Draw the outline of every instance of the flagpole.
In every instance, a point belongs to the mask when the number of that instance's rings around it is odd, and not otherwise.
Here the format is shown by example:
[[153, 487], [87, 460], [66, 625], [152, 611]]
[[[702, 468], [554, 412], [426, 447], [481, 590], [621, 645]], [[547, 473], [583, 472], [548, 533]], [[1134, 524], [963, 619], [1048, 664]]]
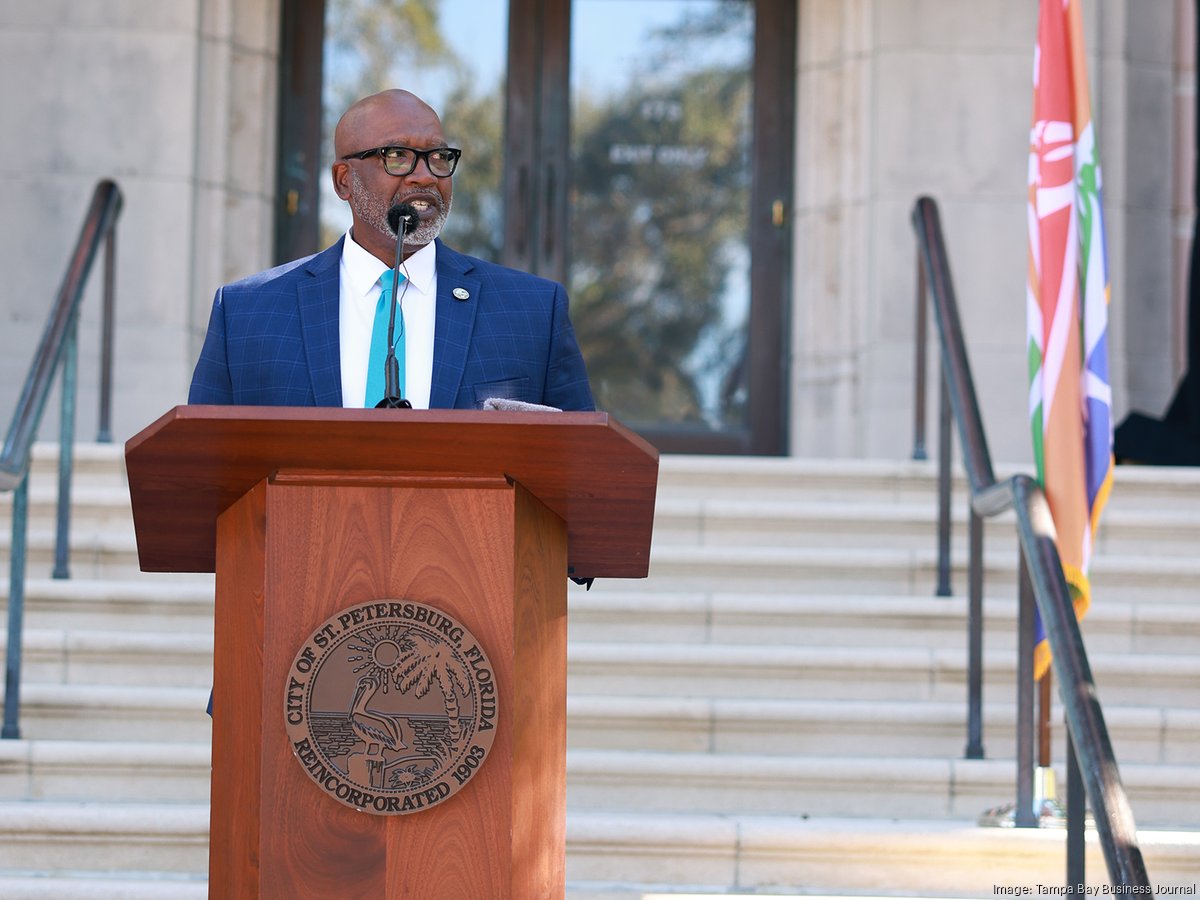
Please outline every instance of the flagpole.
[[1039, 721], [1038, 738], [1039, 744], [1038, 765], [1043, 768], [1052, 766], [1051, 753], [1051, 728], [1050, 715], [1052, 670], [1048, 669], [1039, 681]]
[[1051, 717], [1052, 695], [1052, 669], [1048, 668], [1039, 681], [1038, 718], [1038, 766], [1035, 772], [1035, 784], [1033, 813], [1040, 827], [1057, 826], [1065, 827], [1066, 817], [1065, 808], [1057, 797], [1056, 782], [1052, 758], [1052, 730]]

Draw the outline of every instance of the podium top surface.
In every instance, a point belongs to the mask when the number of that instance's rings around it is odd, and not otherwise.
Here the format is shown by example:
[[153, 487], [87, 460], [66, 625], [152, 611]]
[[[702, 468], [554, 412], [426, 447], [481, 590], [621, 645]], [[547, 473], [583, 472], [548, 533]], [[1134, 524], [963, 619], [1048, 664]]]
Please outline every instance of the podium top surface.
[[214, 572], [217, 517], [256, 484], [282, 470], [422, 476], [507, 477], [521, 484], [567, 523], [569, 573], [577, 577], [646, 577], [658, 471], [658, 450], [603, 412], [510, 412], [462, 410], [368, 410], [327, 408], [216, 406], [178, 406], [126, 442], [126, 463], [141, 567], [145, 571]]

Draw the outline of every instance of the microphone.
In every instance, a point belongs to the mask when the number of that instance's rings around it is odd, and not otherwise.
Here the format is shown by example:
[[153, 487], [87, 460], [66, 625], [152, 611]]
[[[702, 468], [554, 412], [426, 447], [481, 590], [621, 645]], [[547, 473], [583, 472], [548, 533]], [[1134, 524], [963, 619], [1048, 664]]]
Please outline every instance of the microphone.
[[[415, 207], [408, 203], [399, 203], [393, 205], [389, 210], [387, 216], [389, 227], [400, 237], [415, 230], [419, 222], [419, 218]], [[403, 233], [401, 229], [401, 223], [403, 223]]]
[[412, 408], [410, 402], [402, 398], [399, 386], [399, 370], [394, 348], [395, 340], [394, 334], [397, 303], [397, 296], [401, 282], [400, 272], [405, 235], [416, 229], [419, 219], [416, 209], [410, 203], [397, 203], [389, 209], [387, 216], [389, 226], [397, 235], [395, 258], [393, 270], [393, 293], [387, 334], [388, 348], [385, 360], [385, 391], [383, 399], [377, 403], [376, 408]]

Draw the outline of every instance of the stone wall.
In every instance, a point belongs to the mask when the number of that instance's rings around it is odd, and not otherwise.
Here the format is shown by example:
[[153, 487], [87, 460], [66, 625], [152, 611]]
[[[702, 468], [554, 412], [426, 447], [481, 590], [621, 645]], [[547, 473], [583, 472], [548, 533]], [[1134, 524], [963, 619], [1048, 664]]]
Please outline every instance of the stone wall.
[[[995, 460], [1021, 462], [1030, 459], [1025, 355], [1026, 179], [1037, 0], [801, 0], [792, 388], [792, 451], [795, 455], [893, 457], [912, 447], [915, 246], [909, 218], [916, 197], [928, 193], [939, 203], [977, 389]], [[1110, 342], [1117, 421], [1132, 405], [1158, 412], [1169, 398], [1181, 365], [1171, 346], [1181, 301], [1174, 204], [1176, 32], [1185, 3], [1103, 4], [1084, 3], [1094, 114], [1099, 123], [1113, 293]], [[930, 368], [930, 410], [936, 408], [936, 356]]]
[[[118, 238], [114, 437], [121, 441], [185, 398], [214, 288], [228, 278], [258, 270], [270, 261], [279, 0], [6, 0], [0, 6], [0, 121], [0, 175], [6, 200], [0, 213], [0, 264], [8, 274], [6, 290], [0, 296], [0, 421], [7, 424], [97, 180], [115, 178], [125, 197]], [[100, 268], [97, 264], [81, 320], [79, 435], [89, 439], [95, 431]], [[54, 434], [58, 413], [49, 410], [42, 435]]]

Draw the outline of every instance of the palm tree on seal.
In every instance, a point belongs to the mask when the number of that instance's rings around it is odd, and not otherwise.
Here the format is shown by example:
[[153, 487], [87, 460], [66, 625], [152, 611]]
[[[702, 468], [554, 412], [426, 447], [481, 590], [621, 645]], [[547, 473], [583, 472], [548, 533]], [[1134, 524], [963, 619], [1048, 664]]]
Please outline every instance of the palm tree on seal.
[[470, 677], [463, 665], [458, 661], [450, 647], [445, 644], [433, 644], [423, 637], [411, 635], [411, 646], [399, 659], [395, 676], [395, 684], [403, 694], [414, 689], [418, 698], [424, 697], [436, 682], [441, 690], [452, 739], [457, 740], [460, 735], [460, 710], [458, 694], [469, 695]]

